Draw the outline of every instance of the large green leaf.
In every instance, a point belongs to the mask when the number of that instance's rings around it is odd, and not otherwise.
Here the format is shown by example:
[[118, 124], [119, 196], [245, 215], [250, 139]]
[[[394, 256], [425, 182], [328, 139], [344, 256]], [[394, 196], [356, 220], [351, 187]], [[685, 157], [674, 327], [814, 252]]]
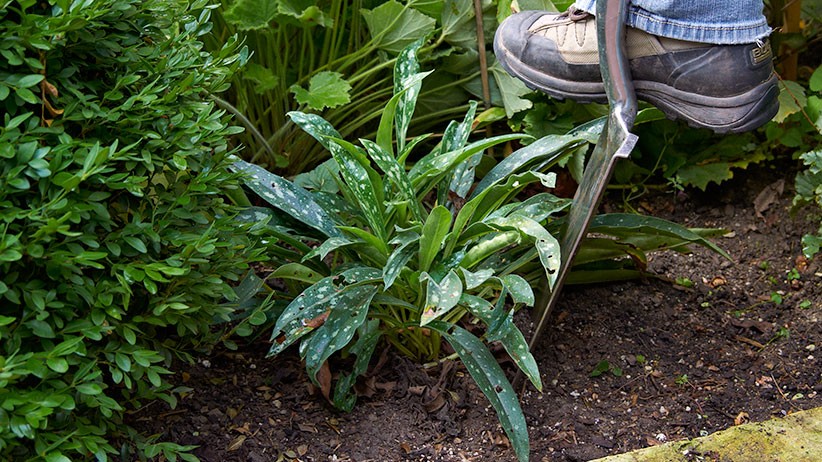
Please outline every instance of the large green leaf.
[[256, 165], [238, 159], [233, 165], [233, 169], [246, 174], [245, 183], [248, 187], [269, 203], [306, 225], [318, 230], [327, 236], [340, 236], [341, 234], [337, 229], [330, 214], [317, 203], [309, 192], [278, 176]]
[[529, 454], [529, 441], [527, 425], [516, 394], [499, 365], [483, 343], [469, 332], [458, 326], [453, 326], [440, 321], [433, 321], [427, 325], [441, 334], [455, 350], [482, 392], [486, 396], [497, 413], [500, 423], [510, 440], [520, 462], [527, 462]]
[[394, 53], [398, 53], [416, 40], [423, 39], [435, 29], [436, 20], [418, 11], [405, 6], [395, 0], [391, 0], [371, 10], [361, 10], [374, 43], [379, 48]]
[[279, 0], [236, 0], [230, 8], [224, 14], [226, 21], [236, 26], [238, 30], [244, 31], [261, 29], [268, 27], [270, 22], [279, 14]]
[[428, 271], [432, 263], [444, 244], [444, 240], [451, 226], [452, 215], [450, 211], [443, 206], [439, 205], [432, 209], [423, 227], [420, 240], [419, 255], [419, 271]]
[[457, 274], [451, 269], [441, 281], [437, 282], [427, 273], [423, 272], [420, 278], [420, 282], [427, 280], [426, 298], [425, 307], [421, 316], [420, 325], [424, 326], [434, 320], [443, 316], [455, 307], [458, 303], [463, 293], [463, 287], [462, 282]]
[[305, 89], [296, 84], [291, 86], [290, 90], [295, 96], [297, 102], [315, 110], [321, 110], [327, 108], [333, 108], [348, 103], [350, 99], [351, 84], [340, 73], [328, 71], [323, 71], [311, 77], [308, 89]]
[[496, 63], [489, 68], [489, 69], [499, 91], [505, 110], [507, 117], [511, 117], [518, 112], [526, 110], [532, 107], [533, 101], [522, 97], [532, 92], [530, 91], [521, 80], [515, 78], [509, 74]]

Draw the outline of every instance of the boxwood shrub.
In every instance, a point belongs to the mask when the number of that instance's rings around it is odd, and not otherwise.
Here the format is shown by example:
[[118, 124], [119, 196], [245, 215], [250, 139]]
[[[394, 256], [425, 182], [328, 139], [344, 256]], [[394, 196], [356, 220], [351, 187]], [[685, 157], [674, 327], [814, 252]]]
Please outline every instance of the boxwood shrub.
[[214, 54], [205, 52], [199, 39], [209, 31], [209, 9], [204, 2], [173, 0], [0, 0], [0, 283], [0, 460], [40, 460], [55, 461], [147, 457], [164, 453], [167, 460], [194, 459], [179, 446], [137, 438], [122, 421], [125, 413], [158, 398], [174, 404], [177, 393], [166, 379], [173, 358], [189, 359], [196, 349], [212, 347], [219, 336], [213, 322], [227, 319], [235, 309], [233, 285], [260, 256], [259, 246], [234, 219], [236, 210], [225, 194], [238, 188], [238, 178], [226, 169], [231, 160], [225, 139], [236, 132], [223, 112], [217, 110], [207, 95], [224, 90], [230, 77], [247, 55], [235, 38]]

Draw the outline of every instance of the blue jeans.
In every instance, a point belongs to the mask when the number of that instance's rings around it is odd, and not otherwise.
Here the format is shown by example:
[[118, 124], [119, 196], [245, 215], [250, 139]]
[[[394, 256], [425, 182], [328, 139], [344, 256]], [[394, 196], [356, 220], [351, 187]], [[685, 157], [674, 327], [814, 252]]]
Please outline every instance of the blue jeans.
[[[739, 44], [752, 43], [769, 35], [770, 29], [763, 14], [763, 0], [716, 0], [712, 1], [692, 0], [630, 0], [627, 20], [626, 24], [654, 35], [689, 41], [717, 44]], [[580, 0], [576, 2], [576, 8], [595, 14], [595, 0]]]

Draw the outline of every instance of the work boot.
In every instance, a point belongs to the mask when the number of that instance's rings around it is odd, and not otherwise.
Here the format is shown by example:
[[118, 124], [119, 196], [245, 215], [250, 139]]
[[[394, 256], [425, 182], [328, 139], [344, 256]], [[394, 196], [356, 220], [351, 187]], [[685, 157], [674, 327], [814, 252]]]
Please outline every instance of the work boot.
[[[672, 119], [683, 119], [691, 126], [708, 128], [718, 133], [732, 133], [752, 130], [770, 121], [778, 110], [778, 83], [773, 69], [771, 48], [767, 41], [741, 45], [718, 45], [690, 42], [655, 36], [629, 26], [626, 30], [626, 45], [633, 82], [638, 97], [656, 106]], [[550, 13], [543, 11], [524, 11], [508, 17], [495, 32], [494, 49], [498, 60], [507, 72], [521, 80], [530, 88], [560, 99], [568, 98], [581, 102], [608, 102], [599, 67], [596, 21], [592, 14], [572, 8], [564, 13]]]

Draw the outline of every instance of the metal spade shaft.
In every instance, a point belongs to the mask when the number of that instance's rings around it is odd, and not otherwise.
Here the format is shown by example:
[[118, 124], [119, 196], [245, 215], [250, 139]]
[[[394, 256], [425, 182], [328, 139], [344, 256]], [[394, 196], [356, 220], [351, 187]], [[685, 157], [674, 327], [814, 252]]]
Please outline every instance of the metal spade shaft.
[[584, 171], [583, 177], [573, 200], [567, 219], [561, 241], [561, 264], [553, 287], [547, 284], [547, 302], [537, 305], [534, 315], [536, 328], [528, 345], [532, 352], [546, 326], [546, 321], [558, 299], [562, 288], [580, 244], [584, 237], [612, 173], [617, 159], [629, 156], [638, 138], [630, 132], [637, 112], [637, 103], [625, 46], [625, 22], [628, 0], [596, 0], [596, 14], [600, 67], [610, 108], [608, 119]]

